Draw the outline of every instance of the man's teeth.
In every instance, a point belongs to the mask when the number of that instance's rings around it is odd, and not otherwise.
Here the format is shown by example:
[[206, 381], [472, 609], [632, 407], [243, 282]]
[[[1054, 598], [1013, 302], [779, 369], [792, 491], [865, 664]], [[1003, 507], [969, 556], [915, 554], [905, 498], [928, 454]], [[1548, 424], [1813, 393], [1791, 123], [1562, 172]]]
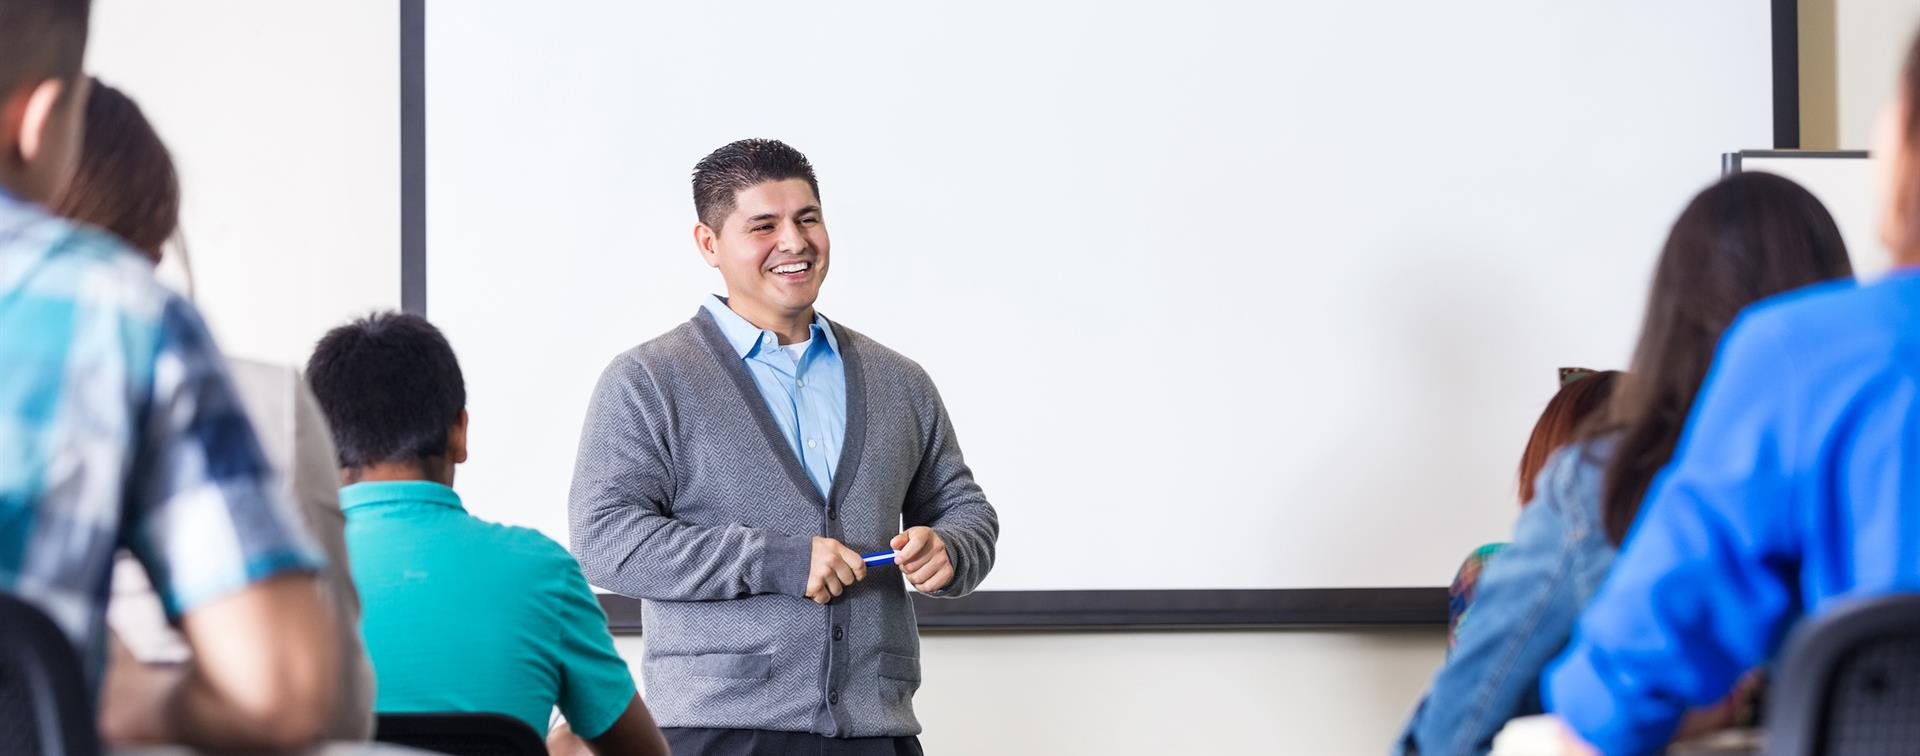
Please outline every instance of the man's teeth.
[[811, 264], [804, 262], [800, 262], [776, 267], [773, 270], [773, 272], [782, 274], [797, 273], [807, 270]]

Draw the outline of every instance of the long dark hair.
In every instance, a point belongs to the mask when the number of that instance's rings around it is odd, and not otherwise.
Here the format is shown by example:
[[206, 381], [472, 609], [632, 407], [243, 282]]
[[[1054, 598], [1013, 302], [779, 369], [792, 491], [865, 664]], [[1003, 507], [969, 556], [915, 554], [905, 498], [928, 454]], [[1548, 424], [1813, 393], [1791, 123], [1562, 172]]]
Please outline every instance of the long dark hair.
[[84, 139], [78, 166], [68, 186], [52, 204], [56, 214], [108, 230], [158, 263], [164, 246], [179, 230], [182, 188], [170, 153], [139, 107], [130, 97], [95, 79], [85, 106]]
[[1605, 415], [1590, 434], [1618, 436], [1605, 471], [1604, 522], [1608, 537], [1616, 546], [1624, 540], [1653, 477], [1671, 458], [1698, 390], [1707, 373], [1721, 335], [1742, 309], [1758, 300], [1812, 283], [1852, 275], [1841, 232], [1824, 206], [1808, 191], [1786, 178], [1763, 173], [1740, 173], [1718, 182], [1695, 197], [1672, 227], [1653, 277], [1641, 333], [1631, 365]]

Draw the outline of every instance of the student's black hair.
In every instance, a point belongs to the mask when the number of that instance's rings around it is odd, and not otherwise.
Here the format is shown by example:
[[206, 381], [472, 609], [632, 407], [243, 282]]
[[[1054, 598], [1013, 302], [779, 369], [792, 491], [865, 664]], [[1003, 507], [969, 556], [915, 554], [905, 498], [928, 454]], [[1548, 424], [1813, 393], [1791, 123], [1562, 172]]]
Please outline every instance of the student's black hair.
[[448, 433], [465, 407], [464, 379], [454, 352], [440, 331], [425, 319], [413, 314], [380, 312], [333, 329], [318, 342], [307, 366], [307, 377], [331, 428], [342, 468], [356, 469], [377, 463], [422, 463], [448, 454]]
[[695, 206], [699, 221], [720, 233], [722, 225], [735, 208], [735, 199], [738, 192], [766, 182], [794, 179], [805, 179], [818, 200], [819, 189], [814, 170], [806, 156], [781, 141], [767, 139], [745, 139], [728, 144], [714, 151], [695, 164], [692, 181]]
[[0, 0], [0, 96], [9, 95], [24, 86], [30, 86], [47, 79], [76, 82], [81, 74], [89, 28], [90, 0]]
[[1830, 213], [1810, 192], [1788, 179], [1765, 173], [1738, 173], [1700, 192], [1676, 220], [1655, 269], [1639, 341], [1630, 366], [1601, 420], [1593, 426], [1589, 435], [1618, 435], [1604, 475], [1603, 522], [1607, 536], [1616, 545], [1623, 543], [1653, 478], [1673, 454], [1699, 388], [1706, 378], [1720, 338], [1742, 309], [1763, 298], [1818, 282], [1853, 274], [1844, 241]]

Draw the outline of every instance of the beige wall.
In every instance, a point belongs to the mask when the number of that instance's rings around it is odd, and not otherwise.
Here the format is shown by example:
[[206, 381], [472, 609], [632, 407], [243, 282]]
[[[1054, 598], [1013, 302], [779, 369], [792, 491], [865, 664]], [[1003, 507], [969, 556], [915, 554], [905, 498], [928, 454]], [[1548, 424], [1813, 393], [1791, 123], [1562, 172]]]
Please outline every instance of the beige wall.
[[[1099, 754], [1107, 756], [1223, 753], [1382, 754], [1444, 654], [1444, 632], [1435, 630], [1002, 633], [930, 633], [922, 637], [925, 682], [915, 702], [926, 733], [921, 739], [930, 754]], [[642, 637], [624, 636], [617, 643], [638, 677]]]
[[1874, 119], [1891, 96], [1904, 50], [1920, 21], [1920, 0], [1799, 0], [1802, 147], [1810, 148], [1867, 149], [1870, 145]]

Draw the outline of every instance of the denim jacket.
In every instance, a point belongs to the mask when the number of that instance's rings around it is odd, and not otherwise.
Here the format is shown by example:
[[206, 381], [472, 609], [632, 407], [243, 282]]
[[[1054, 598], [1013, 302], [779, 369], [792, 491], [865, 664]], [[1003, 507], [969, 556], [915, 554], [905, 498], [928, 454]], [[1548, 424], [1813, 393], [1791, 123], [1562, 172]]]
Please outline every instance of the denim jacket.
[[1611, 444], [1604, 441], [1574, 443], [1556, 453], [1539, 475], [1535, 498], [1519, 516], [1513, 541], [1483, 568], [1469, 619], [1459, 625], [1453, 650], [1394, 746], [1393, 753], [1434, 755], [1487, 754], [1493, 738], [1510, 718], [1541, 712], [1540, 681], [1542, 671], [1567, 643], [1578, 615], [1603, 581], [1617, 551], [1606, 537], [1601, 516], [1604, 470]]

